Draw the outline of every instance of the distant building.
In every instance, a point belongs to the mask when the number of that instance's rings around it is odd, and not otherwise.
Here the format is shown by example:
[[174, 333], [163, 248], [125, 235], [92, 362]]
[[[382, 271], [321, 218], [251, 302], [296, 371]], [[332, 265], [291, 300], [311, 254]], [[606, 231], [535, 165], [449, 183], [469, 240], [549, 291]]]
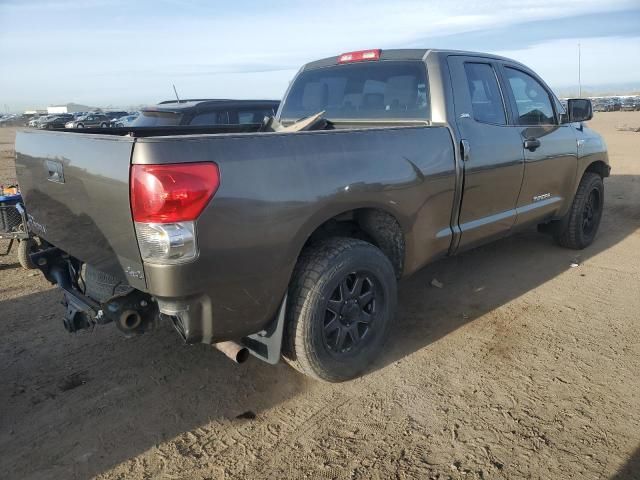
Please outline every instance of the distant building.
[[85, 112], [93, 110], [93, 107], [89, 107], [89, 106], [72, 103], [66, 103], [68, 104], [61, 105], [47, 106], [47, 113], [50, 114], [75, 113], [73, 112]]

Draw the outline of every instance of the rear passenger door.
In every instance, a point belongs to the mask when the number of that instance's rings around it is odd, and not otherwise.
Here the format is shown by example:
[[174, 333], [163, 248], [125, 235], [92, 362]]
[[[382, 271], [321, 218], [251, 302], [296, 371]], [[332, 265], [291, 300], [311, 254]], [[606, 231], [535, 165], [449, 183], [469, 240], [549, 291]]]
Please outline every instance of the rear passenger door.
[[501, 69], [512, 113], [514, 128], [520, 137], [525, 161], [522, 187], [517, 203], [517, 226], [540, 222], [553, 216], [561, 207], [569, 204], [572, 200], [573, 188], [577, 172], [577, 140], [575, 128], [572, 124], [560, 124], [559, 110], [563, 108], [544, 83], [531, 72], [518, 65], [502, 62]]
[[453, 84], [455, 117], [464, 153], [464, 184], [459, 219], [461, 234], [458, 249], [469, 248], [508, 234], [516, 219], [516, 206], [524, 172], [522, 142], [518, 132], [510, 126], [510, 112], [498, 73], [499, 66], [492, 60], [479, 57], [451, 56], [448, 61]]

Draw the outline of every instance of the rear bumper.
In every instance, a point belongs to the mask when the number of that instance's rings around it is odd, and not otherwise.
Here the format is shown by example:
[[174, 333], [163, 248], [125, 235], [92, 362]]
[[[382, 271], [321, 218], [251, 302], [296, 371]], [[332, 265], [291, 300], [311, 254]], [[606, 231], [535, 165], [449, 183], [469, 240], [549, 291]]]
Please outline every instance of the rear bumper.
[[[64, 326], [70, 332], [112, 322], [127, 334], [140, 333], [152, 327], [160, 320], [170, 321], [187, 344], [204, 343], [209, 344], [248, 337], [264, 328], [254, 328], [250, 321], [231, 322], [222, 312], [214, 308], [215, 301], [207, 294], [202, 293], [185, 296], [159, 296], [133, 289], [125, 295], [116, 295], [101, 302], [84, 294], [88, 290], [79, 274], [83, 263], [56, 247], [51, 247], [31, 254], [32, 261], [43, 273], [47, 280], [62, 289], [65, 307]], [[141, 324], [132, 329], [127, 326], [127, 314], [133, 313], [141, 315]], [[222, 295], [230, 293], [226, 290]]]
[[[219, 337], [214, 339], [213, 328], [213, 319], [210, 299], [205, 295], [196, 295], [188, 298], [156, 298], [160, 314], [169, 318], [172, 323], [185, 342], [190, 344], [197, 343], [205, 343], [210, 344], [221, 340]], [[231, 336], [223, 340], [228, 340], [237, 339], [238, 337]]]
[[87, 288], [81, 273], [83, 264], [56, 247], [50, 247], [29, 255], [32, 261], [42, 272], [47, 280], [61, 289], [63, 293], [63, 304], [66, 308], [63, 323], [66, 329], [71, 332], [107, 323], [114, 322], [118, 328], [126, 334], [132, 334], [141, 333], [155, 326], [159, 317], [156, 303], [149, 294], [133, 289], [127, 290], [101, 302], [86, 295]]

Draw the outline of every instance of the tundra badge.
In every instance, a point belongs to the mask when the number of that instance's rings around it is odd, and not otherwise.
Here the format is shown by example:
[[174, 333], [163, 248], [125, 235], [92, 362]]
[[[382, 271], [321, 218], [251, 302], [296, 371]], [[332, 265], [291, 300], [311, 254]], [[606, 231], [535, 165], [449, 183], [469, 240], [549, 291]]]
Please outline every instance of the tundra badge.
[[537, 195], [533, 197], [533, 201], [536, 202], [541, 201], [547, 199], [551, 197], [551, 194], [549, 193], [545, 193], [543, 194]]

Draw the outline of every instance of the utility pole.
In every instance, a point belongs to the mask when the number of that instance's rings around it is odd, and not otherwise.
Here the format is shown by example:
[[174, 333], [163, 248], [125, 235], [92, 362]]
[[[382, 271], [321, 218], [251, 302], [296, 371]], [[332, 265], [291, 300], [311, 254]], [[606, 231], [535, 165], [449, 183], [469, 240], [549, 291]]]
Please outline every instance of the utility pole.
[[578, 72], [579, 92], [578, 97], [580, 98], [582, 97], [581, 78], [581, 46], [579, 42], [578, 45]]

